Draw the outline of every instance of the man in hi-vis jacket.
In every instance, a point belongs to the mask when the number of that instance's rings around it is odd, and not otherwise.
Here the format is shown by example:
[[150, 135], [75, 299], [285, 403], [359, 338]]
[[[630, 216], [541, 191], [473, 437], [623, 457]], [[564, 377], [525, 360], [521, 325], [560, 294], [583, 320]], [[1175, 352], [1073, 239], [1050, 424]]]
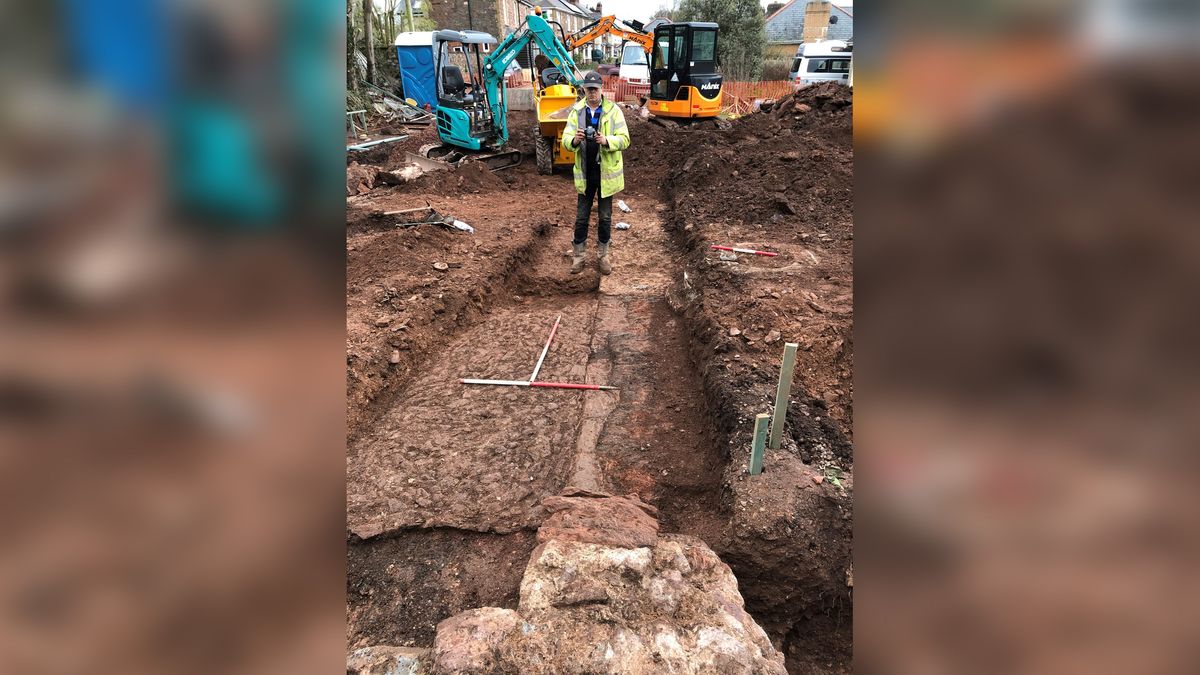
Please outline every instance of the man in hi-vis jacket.
[[588, 71], [582, 81], [586, 96], [570, 109], [563, 138], [566, 148], [575, 152], [574, 169], [574, 183], [578, 193], [573, 245], [573, 259], [570, 271], [573, 275], [582, 271], [585, 263], [588, 228], [593, 199], [598, 197], [598, 215], [599, 269], [602, 274], [611, 274], [612, 268], [609, 252], [612, 218], [612, 196], [624, 189], [622, 151], [630, 146], [630, 137], [624, 116], [618, 105], [603, 97], [601, 92], [602, 78], [594, 71]]

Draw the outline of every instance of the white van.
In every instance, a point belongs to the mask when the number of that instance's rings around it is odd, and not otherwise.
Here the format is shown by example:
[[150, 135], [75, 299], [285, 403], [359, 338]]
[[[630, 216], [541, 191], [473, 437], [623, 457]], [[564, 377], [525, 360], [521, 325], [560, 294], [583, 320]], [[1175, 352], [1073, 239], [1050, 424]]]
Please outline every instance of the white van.
[[838, 40], [827, 40], [801, 45], [796, 54], [789, 77], [798, 87], [825, 81], [836, 81], [849, 84], [853, 45], [849, 42]]
[[618, 76], [623, 80], [636, 84], [649, 84], [650, 79], [649, 66], [646, 53], [640, 44], [628, 41], [623, 43]]

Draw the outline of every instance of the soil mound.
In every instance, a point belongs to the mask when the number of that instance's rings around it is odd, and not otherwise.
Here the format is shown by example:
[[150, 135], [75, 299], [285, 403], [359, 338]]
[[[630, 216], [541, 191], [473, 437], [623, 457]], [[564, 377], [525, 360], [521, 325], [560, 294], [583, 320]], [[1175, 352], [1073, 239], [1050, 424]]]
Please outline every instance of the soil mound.
[[728, 131], [714, 130], [691, 132], [692, 142], [668, 145], [666, 184], [674, 191], [678, 204], [678, 215], [689, 221], [716, 222], [742, 221], [762, 224], [800, 218], [822, 231], [849, 229], [853, 200], [852, 109], [849, 89], [834, 82], [803, 89], [770, 105], [767, 109], [735, 120]]

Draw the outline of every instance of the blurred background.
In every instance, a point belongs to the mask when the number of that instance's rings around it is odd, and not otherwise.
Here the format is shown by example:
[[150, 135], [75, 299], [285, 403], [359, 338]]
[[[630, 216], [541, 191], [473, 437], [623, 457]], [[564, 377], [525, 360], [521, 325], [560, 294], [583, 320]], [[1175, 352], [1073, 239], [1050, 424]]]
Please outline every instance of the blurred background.
[[861, 672], [936, 673], [1194, 673], [1200, 662], [1193, 631], [1198, 619], [1196, 455], [1200, 325], [1194, 309], [1200, 288], [1200, 196], [1195, 188], [1200, 172], [1199, 2], [1073, 0], [1052, 2], [907, 2], [857, 8], [856, 65], [856, 469], [856, 658]]
[[0, 466], [0, 673], [337, 672], [343, 663], [344, 310], [343, 15], [339, 5], [321, 1], [58, 0], [38, 3], [4, 3], [0, 29]]

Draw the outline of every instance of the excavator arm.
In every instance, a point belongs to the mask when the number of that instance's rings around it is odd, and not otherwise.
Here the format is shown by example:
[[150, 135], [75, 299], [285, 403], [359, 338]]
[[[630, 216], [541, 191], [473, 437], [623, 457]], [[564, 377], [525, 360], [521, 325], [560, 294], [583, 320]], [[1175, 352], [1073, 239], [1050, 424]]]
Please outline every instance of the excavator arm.
[[573, 86], [579, 88], [582, 78], [568, 50], [557, 38], [548, 22], [540, 16], [540, 8], [535, 8], [535, 14], [527, 16], [521, 28], [504, 38], [484, 61], [483, 71], [483, 82], [496, 127], [501, 135], [497, 146], [507, 143], [507, 104], [504, 87], [504, 73], [511, 61], [533, 40], [541, 51], [557, 67]]
[[612, 14], [601, 18], [567, 37], [564, 44], [569, 51], [591, 42], [606, 34], [611, 34], [626, 40], [640, 44], [648, 55], [652, 52], [654, 40], [653, 35], [639, 32], [620, 29], [615, 26], [616, 17]]

